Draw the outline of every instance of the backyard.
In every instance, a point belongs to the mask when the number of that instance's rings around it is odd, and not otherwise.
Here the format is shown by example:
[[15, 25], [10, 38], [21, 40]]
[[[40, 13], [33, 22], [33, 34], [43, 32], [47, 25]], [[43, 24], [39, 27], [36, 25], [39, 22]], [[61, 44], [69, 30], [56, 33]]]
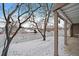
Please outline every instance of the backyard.
[[[53, 31], [49, 32], [48, 33], [47, 31], [46, 36], [47, 34], [46, 41], [43, 41], [41, 36], [40, 33], [35, 33], [37, 34], [33, 33], [28, 33], [20, 34], [20, 33], [16, 35], [10, 45], [8, 53], [9, 56], [23, 56], [21, 55], [26, 56], [53, 56], [54, 52], [54, 42], [53, 35]], [[64, 43], [63, 30], [60, 30], [59, 33], [60, 37], [59, 35], [59, 55], [61, 56], [70, 55], [68, 54], [64, 51]], [[0, 34], [1, 39], [0, 37], [0, 44], [1, 42], [0, 47], [0, 55], [1, 53], [3, 48], [4, 38], [4, 34]]]

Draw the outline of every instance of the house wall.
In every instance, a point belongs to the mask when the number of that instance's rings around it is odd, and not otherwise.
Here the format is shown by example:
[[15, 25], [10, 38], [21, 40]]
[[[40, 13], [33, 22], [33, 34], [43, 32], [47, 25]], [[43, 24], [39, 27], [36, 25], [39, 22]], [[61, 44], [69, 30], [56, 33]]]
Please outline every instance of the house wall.
[[73, 24], [71, 27], [71, 36], [79, 36], [79, 23], [77, 24]]

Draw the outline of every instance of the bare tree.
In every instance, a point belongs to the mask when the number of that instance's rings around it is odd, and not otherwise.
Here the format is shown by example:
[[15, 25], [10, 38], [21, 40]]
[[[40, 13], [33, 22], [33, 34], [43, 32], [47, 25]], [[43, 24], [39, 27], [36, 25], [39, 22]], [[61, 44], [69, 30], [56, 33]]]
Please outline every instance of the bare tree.
[[33, 19], [29, 19], [30, 22], [34, 23], [36, 28], [39, 32], [44, 39], [44, 36], [41, 30], [40, 29], [38, 23], [37, 25], [37, 21], [36, 23], [33, 15]]
[[[27, 4], [27, 11], [26, 9], [25, 11], [21, 13], [21, 12], [19, 11], [23, 9], [21, 8], [23, 4], [24, 5], [26, 6], [26, 4], [20, 3], [22, 4], [16, 4], [16, 7], [10, 12], [8, 13], [10, 14], [6, 14], [5, 5], [6, 4], [2, 3], [2, 9], [4, 17], [6, 22], [5, 29], [6, 38], [4, 43], [4, 47], [2, 52], [2, 56], [7, 56], [8, 51], [9, 47], [10, 44], [13, 39], [20, 29], [22, 24], [26, 22], [36, 10], [38, 10], [41, 6], [39, 3], [39, 7], [38, 7], [31, 11], [33, 12], [29, 14], [31, 15], [27, 15], [29, 16], [23, 20], [21, 19], [23, 15], [25, 15], [29, 13], [30, 11], [29, 5], [31, 4]], [[17, 28], [13, 34], [11, 34], [14, 26], [16, 26], [16, 24], [17, 22], [18, 23], [18, 27]], [[18, 20], [17, 21], [16, 23], [15, 20], [13, 17], [14, 14], [18, 13], [16, 14], [18, 14], [17, 17]], [[17, 12], [17, 11], [18, 11], [19, 12]]]
[[[52, 3], [49, 9], [49, 7], [47, 3], [45, 4], [43, 4], [43, 11], [45, 11], [41, 13], [44, 13], [42, 14], [46, 16], [43, 16], [44, 20], [43, 18], [44, 22], [44, 26], [43, 29], [44, 27], [43, 32], [41, 31], [38, 24], [37, 25], [37, 21], [36, 23], [34, 17], [35, 16], [33, 13], [32, 18], [32, 19], [28, 21], [35, 23], [33, 24], [35, 24], [37, 29], [43, 38], [43, 41], [47, 40], [46, 39], [46, 31], [47, 23], [48, 23], [51, 12], [53, 4]], [[40, 9], [40, 11], [41, 11], [41, 10]]]
[[46, 31], [47, 23], [48, 23], [51, 12], [52, 4], [51, 5], [50, 9], [47, 3], [45, 5], [45, 11], [46, 9], [45, 13], [46, 11], [44, 22], [44, 36], [43, 40], [45, 41], [46, 39]]

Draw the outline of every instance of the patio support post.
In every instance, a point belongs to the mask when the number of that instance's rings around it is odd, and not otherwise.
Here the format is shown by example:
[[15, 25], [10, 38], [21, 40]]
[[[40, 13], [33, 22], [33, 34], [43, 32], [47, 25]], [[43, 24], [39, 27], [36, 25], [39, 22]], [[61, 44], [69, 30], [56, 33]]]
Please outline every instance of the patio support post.
[[54, 56], [58, 56], [58, 16], [57, 11], [54, 11]]
[[67, 21], [64, 21], [64, 44], [67, 45]]

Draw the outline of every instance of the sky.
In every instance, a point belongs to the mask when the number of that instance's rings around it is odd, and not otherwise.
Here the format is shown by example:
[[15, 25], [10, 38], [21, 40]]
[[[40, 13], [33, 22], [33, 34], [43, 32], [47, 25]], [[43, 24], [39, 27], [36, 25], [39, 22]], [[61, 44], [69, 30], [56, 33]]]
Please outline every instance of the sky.
[[1, 11], [2, 7], [1, 2], [0, 4], [0, 17], [2, 17], [2, 9]]
[[[5, 10], [8, 12], [9, 9], [11, 11], [15, 6], [15, 4], [13, 3], [5, 3]], [[3, 18], [2, 7], [2, 3], [0, 3], [0, 18]], [[1, 19], [0, 19], [1, 22], [3, 20]]]
[[[17, 5], [14, 3], [6, 3], [5, 5], [5, 9], [7, 12], [8, 14], [8, 9], [10, 13], [15, 7]], [[40, 9], [35, 13], [36, 15], [36, 19], [37, 21], [41, 20], [41, 15], [39, 14], [40, 10]], [[2, 10], [2, 4], [0, 2], [0, 16], [0, 21], [3, 21], [3, 19], [2, 20], [1, 18], [3, 18]], [[38, 5], [32, 4], [33, 9], [36, 9], [34, 8], [38, 7]], [[30, 26], [28, 22], [27, 24], [24, 24], [24, 27], [29, 27]], [[62, 26], [64, 25], [62, 24], [64, 24], [62, 20], [61, 20], [59, 25]], [[48, 4], [50, 8], [51, 5], [52, 4]], [[23, 10], [24, 10], [24, 7], [20, 8]], [[50, 22], [51, 22], [51, 21], [50, 20]], [[53, 24], [53, 21], [52, 22]]]

